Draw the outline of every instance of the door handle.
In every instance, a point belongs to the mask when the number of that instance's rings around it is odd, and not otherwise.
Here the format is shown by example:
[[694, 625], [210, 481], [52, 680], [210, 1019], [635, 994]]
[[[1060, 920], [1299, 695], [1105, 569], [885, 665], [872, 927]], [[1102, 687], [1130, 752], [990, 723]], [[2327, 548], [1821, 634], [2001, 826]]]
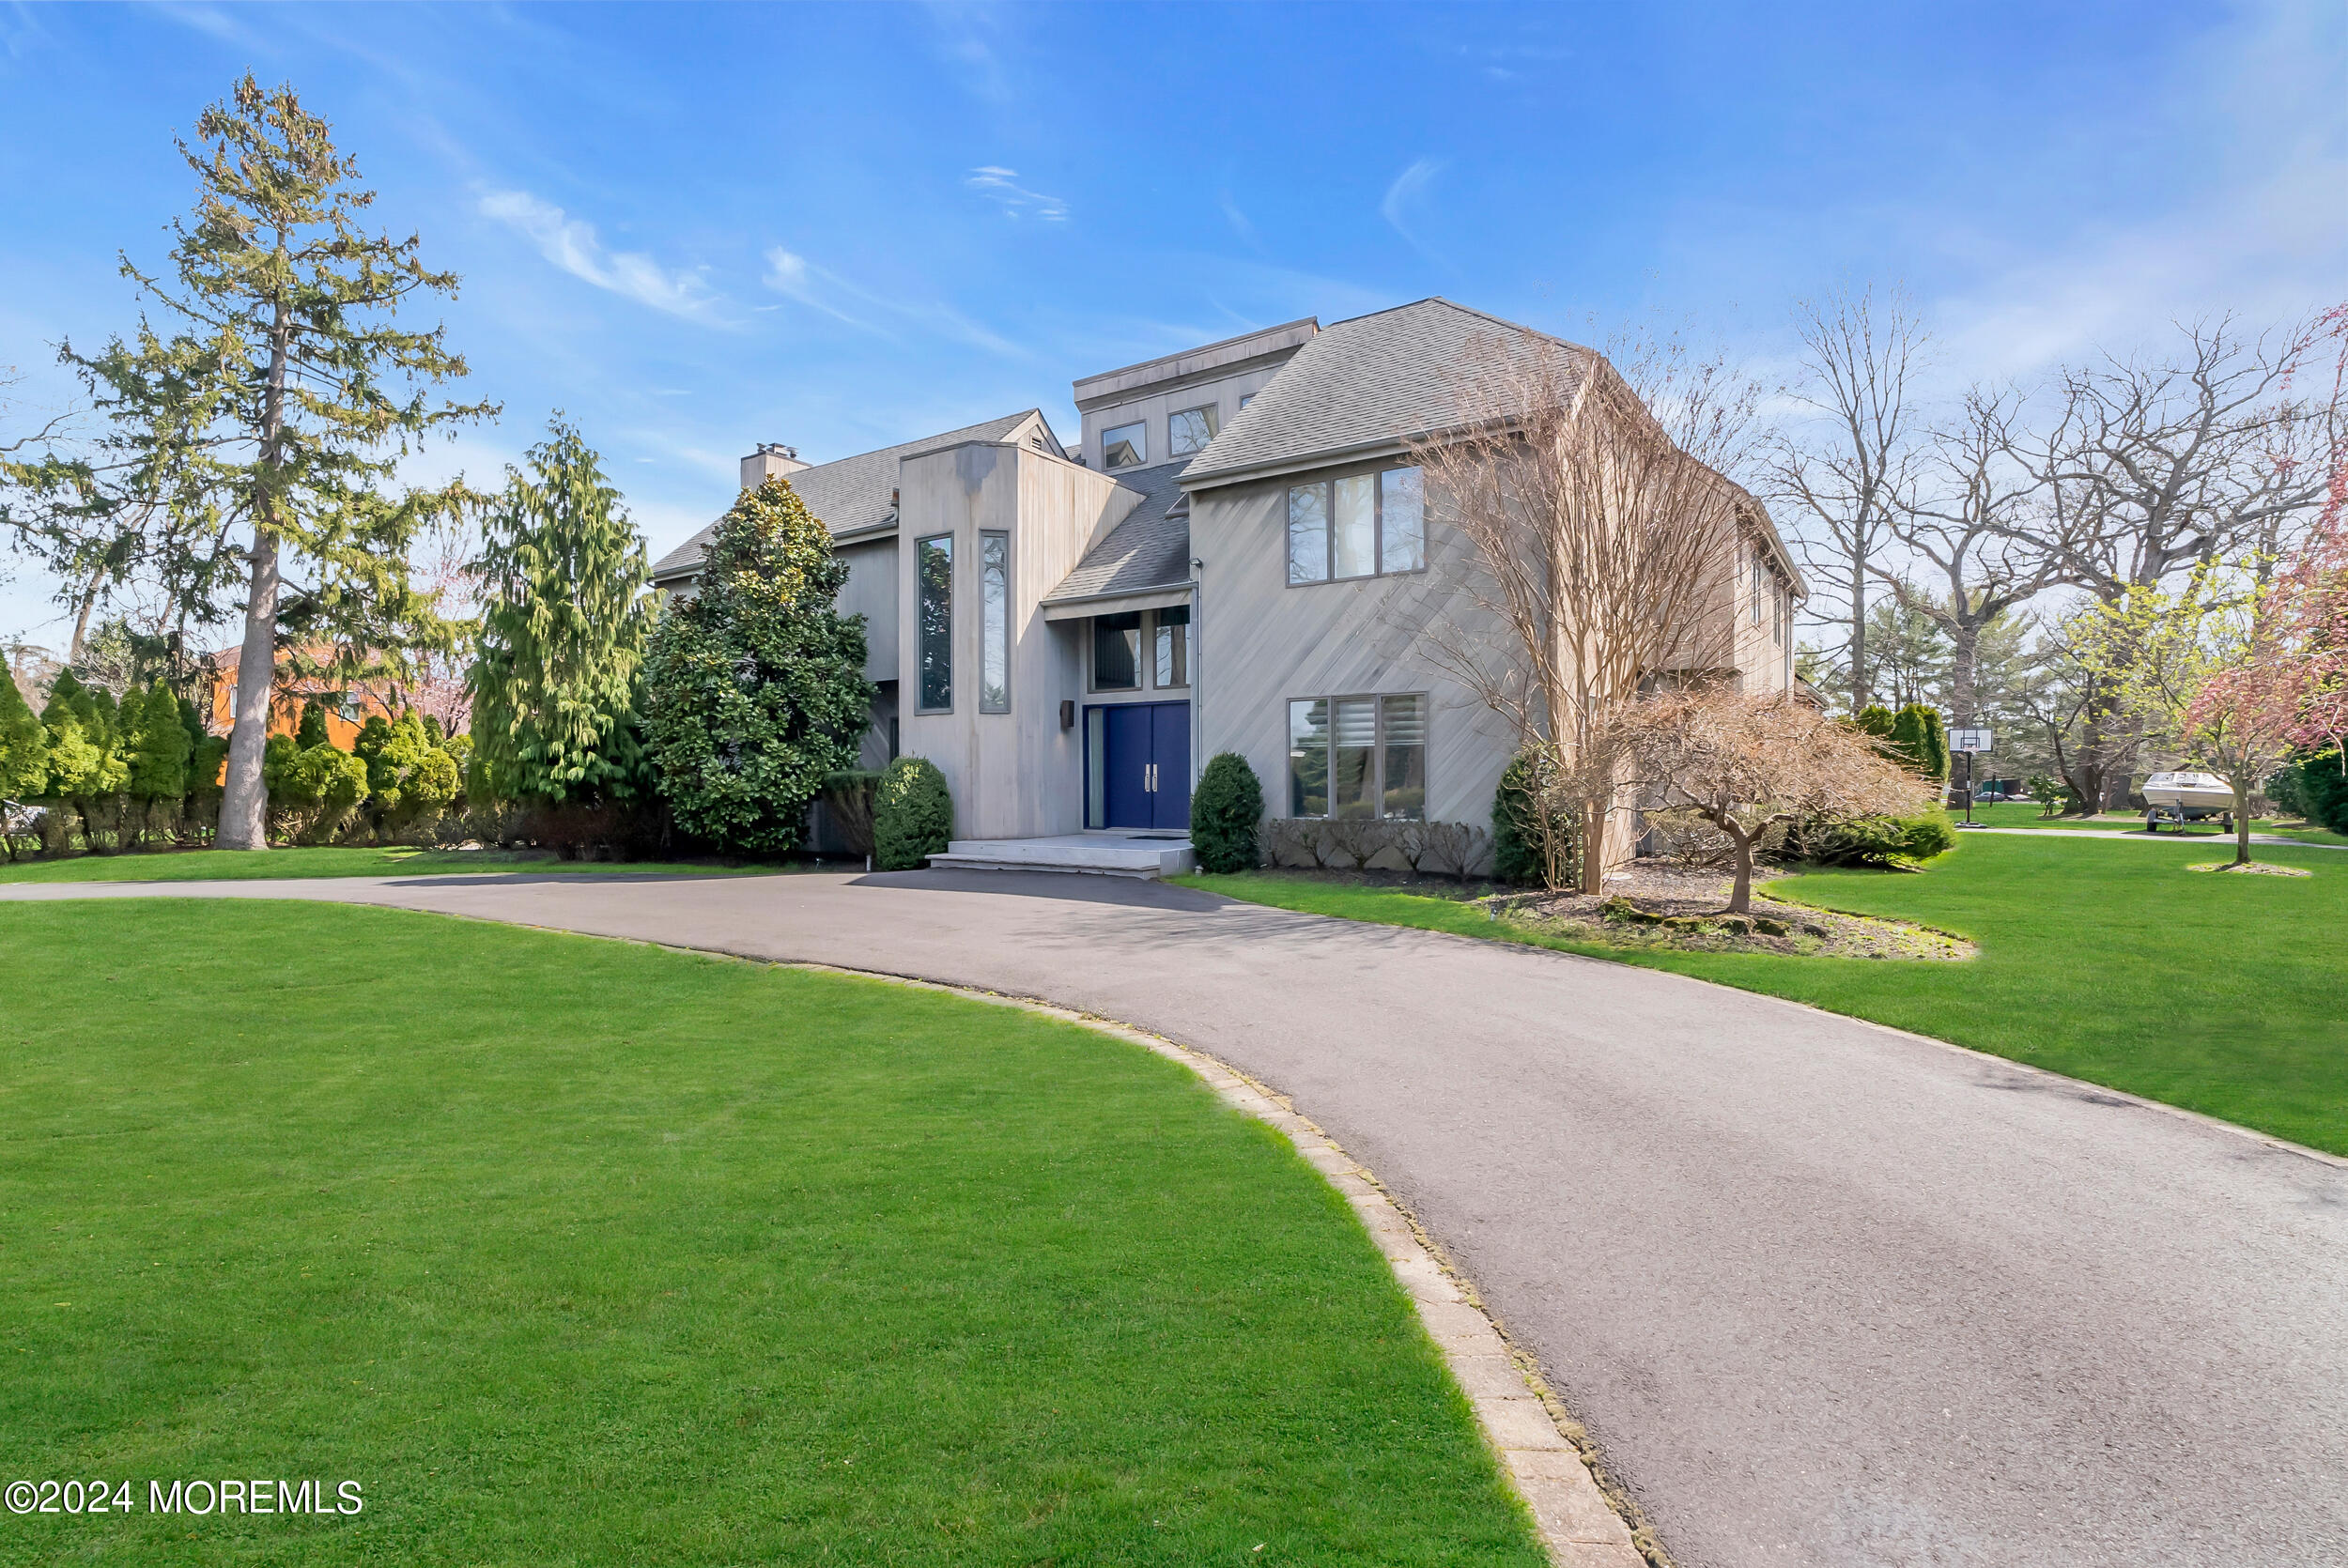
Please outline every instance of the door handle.
[[1145, 792], [1155, 792], [1155, 763], [1146, 763], [1145, 768], [1145, 775], [1144, 785]]

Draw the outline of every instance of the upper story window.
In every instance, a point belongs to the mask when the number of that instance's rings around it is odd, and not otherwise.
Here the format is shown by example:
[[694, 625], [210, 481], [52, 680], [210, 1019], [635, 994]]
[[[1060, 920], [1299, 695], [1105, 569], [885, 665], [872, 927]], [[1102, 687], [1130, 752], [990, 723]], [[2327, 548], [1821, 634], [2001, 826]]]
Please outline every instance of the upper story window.
[[1011, 618], [1010, 540], [1007, 531], [981, 531], [981, 610], [982, 623], [980, 710], [982, 714], [1010, 712], [1009, 666]]
[[952, 536], [943, 534], [916, 541], [917, 608], [918, 711], [949, 712], [952, 707]]
[[1756, 626], [1761, 625], [1763, 615], [1764, 565], [1760, 555], [1757, 550], [1752, 561], [1751, 623]]
[[1106, 430], [1102, 435], [1104, 469], [1113, 469], [1139, 465], [1147, 460], [1148, 453], [1145, 424], [1141, 422], [1134, 423]]
[[1243, 411], [1252, 403], [1255, 393], [1251, 392], [1241, 396], [1238, 401], [1238, 407]]
[[1173, 412], [1168, 419], [1169, 456], [1192, 455], [1204, 450], [1219, 431], [1219, 409], [1214, 404]]
[[1187, 606], [1160, 607], [1153, 614], [1154, 685], [1162, 689], [1185, 687], [1189, 684], [1188, 667], [1190, 610]]
[[1142, 683], [1141, 664], [1142, 617], [1138, 611], [1099, 615], [1092, 619], [1093, 635], [1092, 684], [1095, 691], [1137, 690]]
[[1413, 467], [1293, 486], [1288, 492], [1288, 581], [1292, 585], [1420, 571], [1425, 565], [1423, 472]]

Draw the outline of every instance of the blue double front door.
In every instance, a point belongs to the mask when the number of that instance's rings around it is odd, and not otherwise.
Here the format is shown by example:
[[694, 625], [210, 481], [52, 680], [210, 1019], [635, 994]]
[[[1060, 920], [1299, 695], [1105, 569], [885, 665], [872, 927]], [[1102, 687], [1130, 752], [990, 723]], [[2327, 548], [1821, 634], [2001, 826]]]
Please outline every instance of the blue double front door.
[[1090, 826], [1148, 830], [1188, 830], [1189, 819], [1190, 715], [1187, 701], [1104, 705], [1098, 709], [1100, 801], [1104, 818]]

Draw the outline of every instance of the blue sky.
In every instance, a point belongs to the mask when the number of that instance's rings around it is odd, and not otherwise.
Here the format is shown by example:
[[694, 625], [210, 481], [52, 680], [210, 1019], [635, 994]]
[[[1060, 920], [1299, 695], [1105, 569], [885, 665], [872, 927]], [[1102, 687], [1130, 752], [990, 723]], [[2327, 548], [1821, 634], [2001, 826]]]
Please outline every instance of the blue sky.
[[[63, 399], [51, 345], [123, 331], [135, 317], [115, 252], [154, 265], [192, 184], [170, 142], [244, 69], [294, 83], [360, 161], [385, 226], [421, 231], [428, 260], [465, 278], [444, 318], [474, 372], [465, 391], [505, 408], [435, 461], [490, 481], [564, 407], [602, 452], [657, 553], [723, 508], [739, 454], [760, 439], [789, 441], [816, 462], [1040, 403], [1065, 432], [1072, 377], [1305, 314], [1331, 320], [1435, 293], [1573, 336], [1600, 336], [1629, 322], [1682, 329], [1782, 375], [1794, 301], [1842, 283], [1904, 284], [1936, 331], [1938, 381], [2034, 375], [2062, 357], [2131, 346], [2174, 317], [2225, 310], [2279, 322], [2348, 292], [2348, 7], [1908, 6], [1837, 7], [0, 7], [0, 362], [25, 372], [15, 418]], [[0, 592], [0, 631], [62, 641], [48, 583], [23, 568]]]

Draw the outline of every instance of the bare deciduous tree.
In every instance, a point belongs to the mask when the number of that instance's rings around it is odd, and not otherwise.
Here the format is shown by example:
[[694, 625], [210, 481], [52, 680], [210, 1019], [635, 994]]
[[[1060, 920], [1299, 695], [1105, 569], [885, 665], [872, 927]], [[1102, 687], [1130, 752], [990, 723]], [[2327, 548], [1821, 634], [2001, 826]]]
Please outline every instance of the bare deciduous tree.
[[1805, 566], [1840, 593], [1848, 628], [1846, 643], [1851, 711], [1856, 713], [1871, 701], [1866, 645], [1868, 588], [1917, 461], [1908, 383], [1928, 339], [1905, 294], [1893, 289], [1879, 299], [1870, 287], [1854, 296], [1846, 290], [1796, 307], [1797, 326], [1803, 348], [1801, 376], [1785, 391], [1816, 414], [1810, 429], [1776, 441], [1769, 468], [1770, 490], [1798, 509]]
[[1475, 343], [1457, 370], [1454, 416], [1445, 427], [1412, 442], [1432, 508], [1473, 547], [1448, 567], [1459, 600], [1477, 611], [1429, 626], [1423, 640], [1436, 661], [1514, 725], [1581, 835], [1580, 884], [1595, 891], [1620, 853], [1622, 798], [1603, 718], [1619, 703], [1659, 681], [1713, 674], [1734, 664], [1736, 576], [1742, 540], [1769, 527], [1758, 501], [1722, 475], [1740, 455], [1754, 398], [1737, 377], [1669, 343], [1627, 351], [1620, 370], [1606, 355], [1522, 331]]
[[1920, 592], [1907, 572], [1872, 566], [1903, 608], [1929, 619], [1947, 635], [1950, 649], [1949, 695], [1954, 723], [1970, 726], [1977, 718], [1980, 644], [1984, 629], [2061, 580], [2064, 564], [2059, 515], [2052, 508], [2031, 511], [2044, 487], [2034, 474], [2014, 460], [2021, 400], [2010, 392], [1969, 391], [1954, 420], [1931, 435], [1914, 497], [1900, 503], [1888, 519], [1888, 530], [1909, 553], [1908, 568], [1928, 564], [1939, 580], [1931, 591]]
[[[2341, 444], [2343, 402], [2339, 377], [2310, 392], [2303, 383], [2325, 334], [2321, 324], [2253, 337], [2222, 318], [2181, 328], [2183, 341], [2170, 357], [2108, 360], [2062, 373], [2060, 415], [2046, 434], [2015, 441], [2013, 452], [2042, 481], [2042, 514], [2015, 525], [2015, 536], [2055, 547], [2063, 577], [2109, 607], [2161, 587], [2199, 565], [2252, 557], [2263, 573], [2320, 502]], [[2104, 804], [2124, 773], [2138, 738], [2120, 709], [2119, 686], [2103, 680], [2087, 696], [2072, 782], [2093, 810]]]
[[1829, 717], [1793, 693], [1750, 694], [1717, 685], [1665, 693], [1618, 705], [1605, 718], [1616, 752], [1626, 759], [1645, 804], [1651, 810], [1691, 810], [1726, 835], [1734, 851], [1734, 883], [1725, 913], [1750, 913], [1753, 845], [1775, 824], [1817, 816], [1902, 815], [1922, 811], [1933, 804], [1934, 787], [1887, 758], [1867, 737]]

